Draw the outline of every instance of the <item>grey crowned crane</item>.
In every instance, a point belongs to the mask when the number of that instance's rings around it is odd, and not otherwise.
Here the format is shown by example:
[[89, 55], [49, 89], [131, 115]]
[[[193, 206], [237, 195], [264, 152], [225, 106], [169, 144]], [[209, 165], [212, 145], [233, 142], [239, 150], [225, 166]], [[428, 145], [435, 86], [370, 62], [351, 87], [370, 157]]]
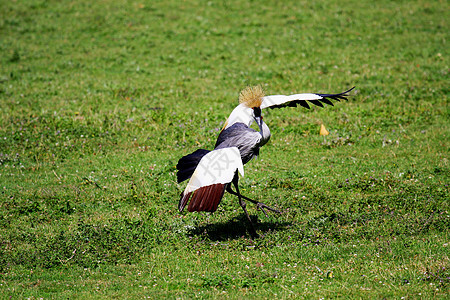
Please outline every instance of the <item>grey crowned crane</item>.
[[[265, 204], [241, 195], [238, 185], [239, 175], [245, 176], [243, 166], [253, 158], [258, 156], [260, 148], [268, 142], [271, 136], [269, 128], [263, 120], [262, 110], [268, 108], [295, 107], [299, 105], [309, 109], [311, 104], [322, 107], [326, 104], [333, 106], [332, 100], [347, 100], [348, 94], [354, 87], [344, 92], [336, 94], [328, 94], [308, 93], [289, 95], [280, 95], [264, 96], [263, 89], [259, 86], [245, 88], [239, 95], [239, 104], [231, 113], [218, 137], [214, 150], [199, 149], [192, 153], [181, 158], [177, 165], [177, 177], [178, 183], [190, 179], [185, 189], [181, 194], [178, 208], [181, 213], [188, 203], [188, 212], [200, 211], [215, 212], [223, 196], [226, 191], [238, 197], [240, 204], [250, 224], [249, 232], [252, 237], [258, 237], [246, 208], [245, 200], [252, 202], [267, 216], [266, 209], [279, 214], [279, 211], [270, 207]], [[250, 127], [254, 120], [258, 126], [259, 132]], [[234, 186], [235, 190], [232, 189], [231, 184]]]

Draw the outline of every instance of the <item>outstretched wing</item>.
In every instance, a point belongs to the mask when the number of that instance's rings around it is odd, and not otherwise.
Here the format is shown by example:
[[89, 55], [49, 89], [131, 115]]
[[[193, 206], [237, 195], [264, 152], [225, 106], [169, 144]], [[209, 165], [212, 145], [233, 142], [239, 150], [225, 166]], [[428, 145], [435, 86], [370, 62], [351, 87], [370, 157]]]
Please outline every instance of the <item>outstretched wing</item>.
[[181, 195], [179, 205], [179, 211], [181, 212], [189, 201], [188, 211], [203, 211], [214, 212], [217, 208], [224, 193], [227, 184], [231, 182], [237, 169], [242, 176], [244, 175], [243, 164], [238, 147], [230, 147], [214, 150], [203, 156], [192, 175], [186, 188]]
[[261, 105], [261, 109], [269, 108], [294, 107], [300, 105], [308, 109], [310, 108], [309, 103], [311, 103], [317, 106], [323, 107], [323, 103], [330, 105], [334, 105], [330, 99], [338, 101], [343, 100], [347, 100], [348, 93], [356, 87], [352, 87], [352, 88], [344, 92], [336, 94], [324, 94], [308, 93], [289, 95], [277, 95], [267, 96], [263, 97], [263, 100]]

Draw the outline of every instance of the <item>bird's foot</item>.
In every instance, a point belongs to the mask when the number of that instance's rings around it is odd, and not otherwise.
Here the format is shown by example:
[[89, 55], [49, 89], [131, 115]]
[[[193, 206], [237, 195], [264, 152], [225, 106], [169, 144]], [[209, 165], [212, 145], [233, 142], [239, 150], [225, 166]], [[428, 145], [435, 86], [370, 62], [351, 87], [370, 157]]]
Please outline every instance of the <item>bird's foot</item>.
[[265, 215], [267, 218], [268, 216], [268, 215], [265, 210], [266, 209], [270, 210], [270, 211], [280, 214], [282, 213], [280, 211], [270, 207], [263, 203], [259, 202], [256, 203], [257, 208], [261, 210]]

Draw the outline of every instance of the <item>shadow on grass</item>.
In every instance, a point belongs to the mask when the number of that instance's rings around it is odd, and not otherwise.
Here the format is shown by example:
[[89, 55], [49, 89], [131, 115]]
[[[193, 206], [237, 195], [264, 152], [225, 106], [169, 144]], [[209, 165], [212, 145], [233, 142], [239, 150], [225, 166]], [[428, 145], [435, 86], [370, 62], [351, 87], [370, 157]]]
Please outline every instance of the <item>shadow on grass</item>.
[[[246, 236], [250, 237], [249, 230], [250, 225], [245, 215], [242, 214], [225, 222], [217, 222], [197, 227], [189, 232], [190, 235], [201, 235], [206, 236], [213, 241], [220, 241], [238, 239]], [[262, 239], [269, 232], [277, 230], [277, 231], [284, 230], [291, 224], [290, 222], [270, 221], [264, 222], [260, 222], [257, 216], [251, 216], [252, 221], [256, 230]]]

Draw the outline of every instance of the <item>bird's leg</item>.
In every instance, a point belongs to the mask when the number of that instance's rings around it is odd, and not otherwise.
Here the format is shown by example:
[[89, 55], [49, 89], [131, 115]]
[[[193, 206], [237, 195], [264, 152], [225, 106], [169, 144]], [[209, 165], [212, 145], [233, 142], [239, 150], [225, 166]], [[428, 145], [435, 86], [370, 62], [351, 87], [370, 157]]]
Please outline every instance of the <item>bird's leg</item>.
[[238, 186], [238, 174], [236, 173], [233, 179], [233, 184], [235, 187], [237, 192], [236, 193], [237, 197], [238, 195], [239, 202], [250, 224], [250, 229], [249, 231], [252, 238], [257, 238], [259, 237], [256, 231], [249, 215], [246, 208], [246, 204], [244, 200], [243, 201], [243, 196], [240, 194]]
[[[267, 218], [268, 216], [266, 212], [265, 209], [267, 209], [273, 212], [281, 214], [281, 212], [268, 206], [265, 204], [254, 200], [245, 196], [241, 195], [240, 195], [243, 199], [247, 200], [255, 204], [256, 204], [257, 208], [258, 208], [264, 213]], [[226, 190], [231, 194], [236, 196], [240, 196], [234, 191], [233, 191], [230, 185], [228, 185]]]

